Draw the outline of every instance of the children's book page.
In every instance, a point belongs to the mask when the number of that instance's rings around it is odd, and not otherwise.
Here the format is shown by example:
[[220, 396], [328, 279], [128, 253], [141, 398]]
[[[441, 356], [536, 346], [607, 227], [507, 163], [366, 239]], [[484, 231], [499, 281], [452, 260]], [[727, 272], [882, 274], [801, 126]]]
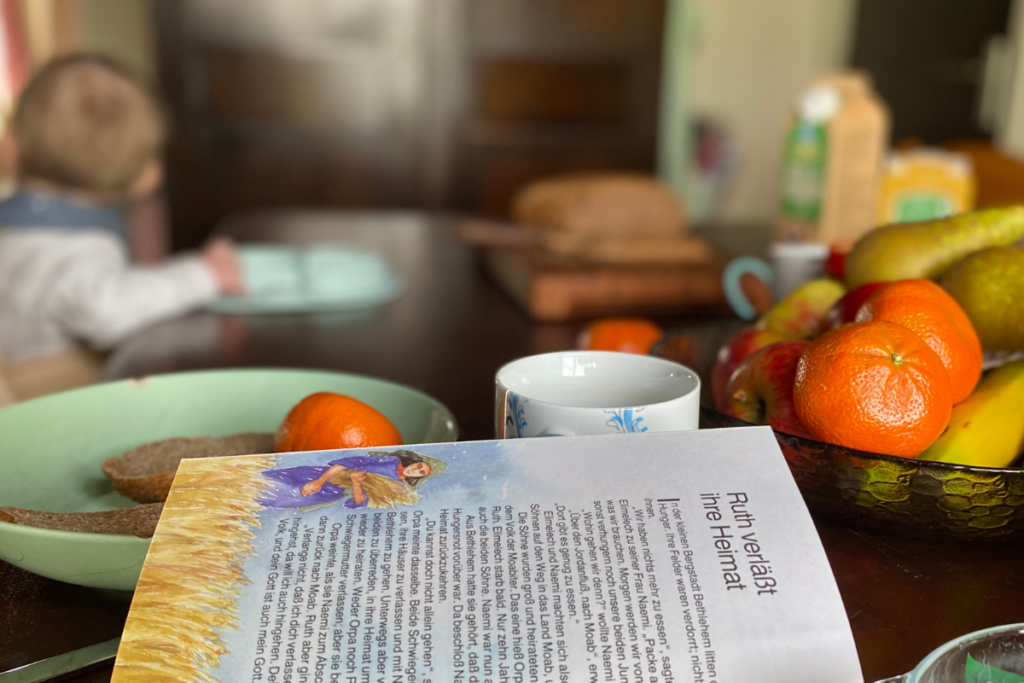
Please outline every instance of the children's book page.
[[620, 436], [512, 440], [189, 460], [182, 461], [144, 567], [120, 647], [113, 680], [120, 683], [154, 680], [365, 683], [685, 682], [854, 683], [863, 680], [846, 614], [817, 533], [769, 428], [749, 428]]

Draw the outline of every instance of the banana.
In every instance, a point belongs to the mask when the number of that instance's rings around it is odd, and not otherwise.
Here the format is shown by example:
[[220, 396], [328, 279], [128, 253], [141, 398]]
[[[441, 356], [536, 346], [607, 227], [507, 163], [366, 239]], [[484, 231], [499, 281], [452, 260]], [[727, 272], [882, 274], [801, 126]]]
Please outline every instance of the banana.
[[1009, 363], [989, 373], [967, 399], [955, 406], [947, 430], [917, 459], [987, 467], [1005, 467], [1011, 464], [1024, 449], [1024, 360]]

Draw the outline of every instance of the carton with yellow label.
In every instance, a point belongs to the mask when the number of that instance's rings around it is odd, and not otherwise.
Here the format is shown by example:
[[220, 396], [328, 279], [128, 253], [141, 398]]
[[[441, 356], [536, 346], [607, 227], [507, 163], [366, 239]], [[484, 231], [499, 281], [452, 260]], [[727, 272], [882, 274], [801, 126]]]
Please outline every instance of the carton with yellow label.
[[894, 153], [889, 158], [881, 191], [878, 220], [879, 224], [931, 220], [974, 210], [976, 187], [971, 161], [967, 155], [928, 148], [917, 148]]

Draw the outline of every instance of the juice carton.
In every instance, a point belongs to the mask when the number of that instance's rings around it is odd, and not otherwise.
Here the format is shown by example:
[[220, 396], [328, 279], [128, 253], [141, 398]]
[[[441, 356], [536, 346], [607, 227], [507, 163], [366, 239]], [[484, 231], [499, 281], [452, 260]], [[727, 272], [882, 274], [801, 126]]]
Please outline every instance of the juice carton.
[[833, 75], [814, 83], [801, 99], [788, 129], [785, 145], [779, 218], [776, 224], [776, 238], [781, 241], [807, 241], [829, 244], [857, 239], [877, 224], [879, 195], [889, 131], [889, 113], [864, 74], [852, 72]]

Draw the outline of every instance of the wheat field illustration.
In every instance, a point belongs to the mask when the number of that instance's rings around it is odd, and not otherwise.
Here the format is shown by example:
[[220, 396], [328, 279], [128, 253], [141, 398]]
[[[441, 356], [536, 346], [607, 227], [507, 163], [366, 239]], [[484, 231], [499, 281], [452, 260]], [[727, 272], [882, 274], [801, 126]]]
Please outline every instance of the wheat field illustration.
[[243, 570], [244, 562], [253, 554], [262, 497], [271, 484], [260, 474], [275, 465], [275, 455], [260, 456], [191, 460], [179, 471], [142, 571], [120, 647], [112, 681], [116, 683], [214, 683], [218, 680], [211, 673], [227, 650], [221, 635], [225, 629], [239, 628], [237, 603], [247, 582]]

